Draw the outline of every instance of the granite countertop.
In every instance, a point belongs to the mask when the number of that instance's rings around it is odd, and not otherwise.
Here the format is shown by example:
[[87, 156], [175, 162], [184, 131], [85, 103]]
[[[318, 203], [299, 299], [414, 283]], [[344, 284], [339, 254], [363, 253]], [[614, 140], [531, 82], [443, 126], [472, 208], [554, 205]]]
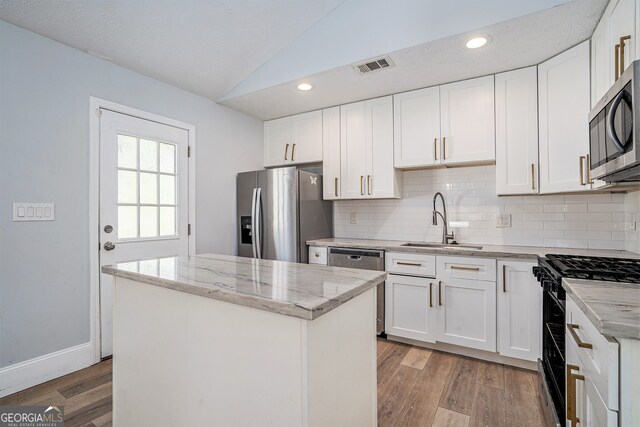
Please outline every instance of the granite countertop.
[[174, 257], [121, 263], [102, 267], [103, 273], [148, 284], [253, 308], [308, 320], [313, 320], [376, 286], [387, 278], [384, 272], [312, 265], [211, 254], [204, 254], [190, 257]]
[[325, 239], [310, 240], [306, 243], [311, 246], [336, 247], [344, 247], [364, 249], [373, 249], [400, 252], [414, 252], [438, 255], [450, 255], [506, 259], [537, 260], [538, 256], [544, 256], [549, 253], [582, 256], [589, 256], [640, 259], [640, 255], [632, 252], [616, 250], [607, 250], [585, 249], [538, 247], [516, 246], [482, 245], [482, 249], [465, 248], [461, 247], [457, 248], [445, 247], [447, 248], [430, 247], [402, 246], [408, 243], [426, 243], [424, 242], [415, 242], [384, 240], [378, 240], [343, 238], [327, 238]]
[[574, 279], [565, 279], [563, 281], [563, 287], [571, 298], [587, 316], [601, 334], [617, 338], [640, 339], [640, 283], [624, 283]]

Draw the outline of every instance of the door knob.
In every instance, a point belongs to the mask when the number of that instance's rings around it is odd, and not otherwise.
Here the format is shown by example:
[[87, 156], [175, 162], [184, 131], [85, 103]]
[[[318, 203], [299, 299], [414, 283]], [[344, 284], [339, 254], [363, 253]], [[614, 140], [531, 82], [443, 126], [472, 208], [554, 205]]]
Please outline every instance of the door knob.
[[115, 249], [115, 244], [112, 242], [106, 242], [103, 247], [106, 251], [110, 251], [114, 249]]
[[110, 225], [106, 225], [104, 228], [104, 232], [107, 233], [111, 233], [113, 231], [113, 227]]

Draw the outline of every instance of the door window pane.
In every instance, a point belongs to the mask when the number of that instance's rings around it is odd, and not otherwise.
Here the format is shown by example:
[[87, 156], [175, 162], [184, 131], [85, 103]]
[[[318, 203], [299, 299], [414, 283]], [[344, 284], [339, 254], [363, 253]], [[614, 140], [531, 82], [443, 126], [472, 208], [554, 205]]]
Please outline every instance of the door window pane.
[[158, 142], [144, 139], [140, 139], [140, 169], [148, 171], [158, 171]]
[[157, 184], [158, 175], [154, 173], [148, 173], [140, 172], [140, 204], [157, 204], [158, 200], [158, 182]]
[[170, 236], [176, 234], [176, 228], [175, 207], [160, 207], [160, 236]]
[[118, 144], [118, 168], [124, 168], [137, 169], [137, 138], [131, 136], [118, 134], [117, 138]]
[[118, 238], [123, 239], [136, 238], [138, 234], [138, 227], [137, 206], [118, 206]]
[[144, 206], [140, 206], [140, 238], [157, 237], [158, 235], [158, 208], [154, 206], [152, 207]]
[[160, 204], [164, 205], [168, 204], [172, 205], [175, 204], [176, 184], [175, 176], [171, 175], [160, 175]]
[[118, 199], [118, 203], [137, 203], [137, 192], [138, 188], [137, 181], [137, 172], [131, 171], [122, 170], [118, 170], [118, 178], [117, 187]]
[[169, 173], [173, 174], [175, 171], [176, 156], [175, 155], [176, 150], [174, 144], [160, 143], [159, 146], [159, 156], [160, 166], [159, 168], [160, 172]]

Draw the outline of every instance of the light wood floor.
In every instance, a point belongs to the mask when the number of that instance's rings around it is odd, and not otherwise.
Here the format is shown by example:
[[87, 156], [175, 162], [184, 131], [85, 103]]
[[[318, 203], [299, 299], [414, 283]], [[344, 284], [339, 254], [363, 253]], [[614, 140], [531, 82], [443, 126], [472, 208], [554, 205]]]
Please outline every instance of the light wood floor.
[[[380, 427], [396, 426], [400, 427], [429, 426], [476, 426], [499, 427], [543, 426], [541, 410], [534, 372], [378, 339], [378, 419]], [[112, 360], [107, 360], [91, 367], [0, 399], [0, 405], [65, 405], [65, 427], [83, 426], [104, 427], [111, 425], [112, 415]]]

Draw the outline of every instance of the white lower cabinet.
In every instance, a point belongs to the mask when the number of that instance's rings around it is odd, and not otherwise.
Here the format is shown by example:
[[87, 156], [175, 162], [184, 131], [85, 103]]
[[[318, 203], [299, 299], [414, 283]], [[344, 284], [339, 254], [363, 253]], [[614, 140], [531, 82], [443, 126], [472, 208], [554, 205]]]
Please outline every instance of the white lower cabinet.
[[493, 352], [496, 352], [496, 313], [495, 282], [464, 279], [438, 280], [438, 291], [437, 341]]
[[389, 274], [385, 284], [385, 332], [391, 335], [428, 342], [436, 342], [436, 309], [434, 292], [435, 280], [421, 277], [404, 276]]
[[498, 315], [498, 351], [501, 355], [535, 362], [541, 356], [542, 338], [542, 288], [532, 274], [532, 269], [538, 263], [506, 261], [498, 261], [497, 311]]

